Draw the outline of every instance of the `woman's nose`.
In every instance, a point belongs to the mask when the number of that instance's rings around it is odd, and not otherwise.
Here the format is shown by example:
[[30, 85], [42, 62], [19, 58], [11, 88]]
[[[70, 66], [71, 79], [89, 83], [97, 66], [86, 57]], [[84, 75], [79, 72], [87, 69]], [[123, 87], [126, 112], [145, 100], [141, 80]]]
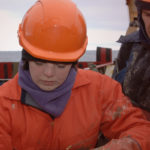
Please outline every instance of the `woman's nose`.
[[49, 77], [54, 76], [55, 72], [55, 64], [50, 63], [46, 63], [44, 69], [44, 74]]

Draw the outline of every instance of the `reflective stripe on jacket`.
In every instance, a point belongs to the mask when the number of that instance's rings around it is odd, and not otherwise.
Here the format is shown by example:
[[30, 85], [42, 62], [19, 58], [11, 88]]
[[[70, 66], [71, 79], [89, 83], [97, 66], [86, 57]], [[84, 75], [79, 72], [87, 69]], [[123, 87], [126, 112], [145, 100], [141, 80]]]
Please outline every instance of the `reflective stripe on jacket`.
[[76, 150], [80, 148], [89, 149], [95, 147], [98, 137], [99, 131], [102, 131], [107, 138], [112, 139], [125, 137], [129, 136], [136, 140], [140, 145], [143, 150], [149, 150], [150, 144], [150, 122], [146, 121], [140, 109], [133, 107], [128, 99], [122, 94], [122, 90], [120, 84], [108, 77], [92, 71], [84, 70], [78, 70], [76, 80], [72, 92], [70, 99], [62, 115], [54, 120], [48, 114], [30, 106], [22, 104], [20, 100], [21, 94], [21, 89], [18, 83], [18, 74], [11, 80], [1, 86], [0, 87], [0, 150], [67, 150], [71, 149]]

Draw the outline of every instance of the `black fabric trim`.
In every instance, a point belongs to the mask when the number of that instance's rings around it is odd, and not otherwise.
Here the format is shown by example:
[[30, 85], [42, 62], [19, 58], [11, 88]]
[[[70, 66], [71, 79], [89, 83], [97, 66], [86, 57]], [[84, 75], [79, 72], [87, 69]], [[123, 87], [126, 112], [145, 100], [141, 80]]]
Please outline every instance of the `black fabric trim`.
[[55, 118], [55, 117], [45, 111], [42, 110], [42, 109], [29, 105], [25, 103], [26, 92], [23, 88], [21, 91], [21, 103], [25, 105], [30, 106], [39, 110], [45, 113], [49, 114], [53, 121]]
[[23, 88], [21, 91], [21, 103], [24, 104], [25, 104], [25, 98], [26, 92]]

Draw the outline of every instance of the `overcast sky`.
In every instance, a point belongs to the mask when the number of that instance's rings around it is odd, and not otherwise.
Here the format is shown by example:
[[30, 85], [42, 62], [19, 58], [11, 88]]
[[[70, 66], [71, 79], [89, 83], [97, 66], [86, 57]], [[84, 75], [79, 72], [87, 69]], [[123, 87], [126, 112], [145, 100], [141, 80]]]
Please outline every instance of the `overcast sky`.
[[[97, 46], [99, 46], [111, 48], [114, 50], [118, 50], [120, 46], [121, 45], [116, 42], [120, 35], [124, 35], [128, 27], [129, 21], [128, 13], [128, 9], [126, 4], [126, 0], [72, 0], [75, 2], [82, 12], [85, 18], [87, 24], [88, 38], [89, 40], [87, 50], [95, 50]], [[19, 23], [21, 22], [23, 16], [30, 6], [35, 3], [36, 0], [0, 0], [0, 50], [21, 50], [21, 48], [18, 43], [17, 32]]]

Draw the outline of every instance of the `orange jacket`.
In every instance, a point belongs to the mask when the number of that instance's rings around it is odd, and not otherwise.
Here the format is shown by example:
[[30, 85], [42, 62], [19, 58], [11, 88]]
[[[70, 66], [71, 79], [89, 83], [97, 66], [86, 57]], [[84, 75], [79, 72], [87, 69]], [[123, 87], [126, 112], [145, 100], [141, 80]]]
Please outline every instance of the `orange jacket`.
[[94, 148], [98, 137], [99, 131], [102, 131], [107, 138], [113, 139], [125, 137], [129, 136], [136, 140], [140, 145], [143, 150], [149, 150], [150, 144], [150, 122], [146, 121], [140, 109], [132, 107], [130, 102], [122, 93], [121, 86], [115, 81], [108, 77], [92, 71], [82, 70], [78, 70], [76, 80], [74, 85], [70, 99], [62, 115], [54, 120], [50, 116], [50, 115], [37, 109], [27, 105], [21, 103], [21, 89], [18, 83], [18, 74], [11, 80], [1, 86], [0, 87], [0, 150], [69, 150], [71, 149], [76, 150], [80, 148], [88, 148], [86, 149]]

